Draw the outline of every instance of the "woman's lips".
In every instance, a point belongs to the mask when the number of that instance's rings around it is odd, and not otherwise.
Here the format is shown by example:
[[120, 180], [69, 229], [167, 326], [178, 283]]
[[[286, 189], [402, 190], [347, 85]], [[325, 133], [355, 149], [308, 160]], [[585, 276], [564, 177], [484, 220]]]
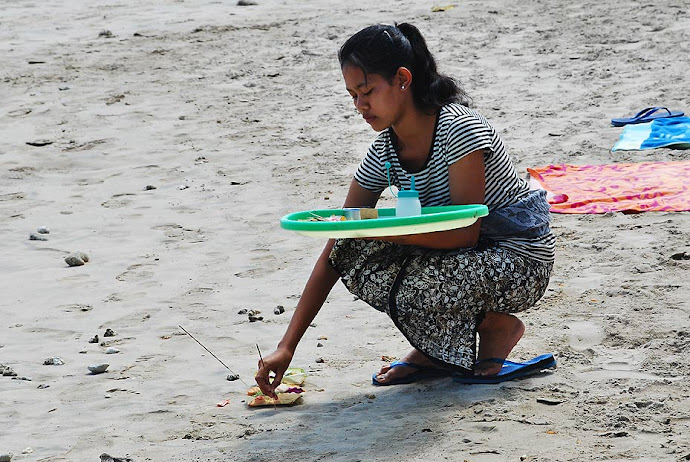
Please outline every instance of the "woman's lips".
[[375, 116], [363, 116], [366, 122], [369, 123], [375, 119]]

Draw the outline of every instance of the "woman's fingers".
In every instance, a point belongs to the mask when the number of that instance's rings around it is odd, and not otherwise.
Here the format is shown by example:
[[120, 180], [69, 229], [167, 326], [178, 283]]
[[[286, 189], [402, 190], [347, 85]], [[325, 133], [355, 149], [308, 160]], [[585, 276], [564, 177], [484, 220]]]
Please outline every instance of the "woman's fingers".
[[[274, 389], [281, 383], [283, 376], [289, 365], [293, 355], [289, 352], [278, 350], [261, 360], [259, 360], [257, 374], [255, 378], [257, 384], [265, 395], [278, 399]], [[275, 374], [273, 380], [269, 379], [271, 371]]]
[[283, 373], [284, 375], [284, 370], [278, 370], [280, 371], [276, 371], [276, 373], [273, 383], [277, 387], [278, 385], [282, 383]]
[[265, 367], [265, 366], [261, 360], [259, 363], [259, 369], [257, 374], [255, 378], [256, 383], [264, 394], [273, 398], [277, 398], [274, 389], [275, 388], [270, 381], [269, 377], [270, 369]]

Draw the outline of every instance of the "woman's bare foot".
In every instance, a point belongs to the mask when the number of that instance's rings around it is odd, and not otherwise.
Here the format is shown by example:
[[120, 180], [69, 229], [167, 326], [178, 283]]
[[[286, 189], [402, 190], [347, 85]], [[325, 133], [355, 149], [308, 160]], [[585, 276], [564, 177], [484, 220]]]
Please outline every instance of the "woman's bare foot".
[[[402, 366], [397, 366], [391, 369], [390, 365], [385, 365], [376, 375], [376, 380], [382, 384], [402, 378], [420, 370], [417, 368]], [[413, 348], [401, 361], [410, 363], [425, 368], [434, 368], [436, 367], [424, 354]]]
[[[525, 327], [523, 323], [516, 317], [510, 314], [494, 312], [487, 312], [484, 319], [477, 329], [479, 336], [479, 350], [477, 359], [480, 361], [485, 359], [494, 358], [503, 360], [507, 357], [524, 333]], [[501, 370], [502, 364], [495, 362], [491, 362], [487, 361], [479, 364], [475, 368], [475, 375], [485, 376], [498, 374]]]

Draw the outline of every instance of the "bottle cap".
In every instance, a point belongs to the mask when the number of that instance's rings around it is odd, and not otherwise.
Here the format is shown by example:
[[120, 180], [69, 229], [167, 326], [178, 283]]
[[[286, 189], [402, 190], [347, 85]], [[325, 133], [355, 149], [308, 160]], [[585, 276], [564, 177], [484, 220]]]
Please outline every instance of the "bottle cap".
[[419, 194], [417, 190], [400, 190], [398, 193], [398, 197], [401, 198], [419, 198]]

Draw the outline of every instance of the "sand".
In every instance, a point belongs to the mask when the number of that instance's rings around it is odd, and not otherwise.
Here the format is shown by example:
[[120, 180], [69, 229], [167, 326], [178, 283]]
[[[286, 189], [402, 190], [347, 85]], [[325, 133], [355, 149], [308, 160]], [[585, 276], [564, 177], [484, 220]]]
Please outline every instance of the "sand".
[[[0, 377], [0, 454], [12, 453], [15, 461], [97, 461], [102, 453], [144, 461], [466, 460], [471, 461], [687, 460], [690, 456], [689, 316], [688, 261], [671, 257], [689, 250], [689, 213], [554, 215], [553, 227], [559, 239], [553, 279], [545, 297], [522, 317], [528, 330], [511, 357], [518, 360], [553, 351], [560, 367], [554, 372], [499, 385], [466, 387], [449, 379], [376, 389], [369, 378], [383, 363], [381, 355], [402, 356], [409, 347], [388, 318], [356, 300], [339, 283], [297, 350], [293, 364], [310, 372], [302, 403], [288, 408], [247, 408], [245, 394], [257, 365], [257, 343], [265, 356], [272, 351], [284, 330], [323, 241], [280, 230], [278, 218], [291, 211], [341, 206], [354, 168], [375, 135], [357, 115], [341, 80], [335, 52], [349, 35], [374, 22], [411, 21], [423, 31], [443, 71], [460, 79], [480, 110], [499, 128], [521, 174], [529, 167], [555, 163], [592, 164], [690, 159], [689, 151], [609, 152], [621, 132], [608, 122], [654, 104], [690, 111], [687, 87], [690, 18], [684, 1], [469, 1], [443, 12], [432, 12], [432, 2], [292, 1], [260, 0], [251, 7], [216, 1], [55, 1], [6, 1], [0, 12], [1, 92], [0, 123], [0, 247], [3, 257], [0, 305], [0, 362], [30, 381]], [[227, 382], [228, 371], [181, 330], [180, 325], [196, 336], [243, 379]], [[68, 267], [63, 258], [80, 250], [91, 257], [83, 266]], [[46, 241], [28, 239], [41, 225], [49, 228]], [[109, 363], [107, 373], [90, 375], [86, 366]], [[240, 310], [260, 310], [263, 321], [251, 322]], [[51, 357], [61, 357], [65, 365], [43, 365]], [[386, 192], [380, 206], [394, 203]]]

